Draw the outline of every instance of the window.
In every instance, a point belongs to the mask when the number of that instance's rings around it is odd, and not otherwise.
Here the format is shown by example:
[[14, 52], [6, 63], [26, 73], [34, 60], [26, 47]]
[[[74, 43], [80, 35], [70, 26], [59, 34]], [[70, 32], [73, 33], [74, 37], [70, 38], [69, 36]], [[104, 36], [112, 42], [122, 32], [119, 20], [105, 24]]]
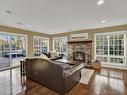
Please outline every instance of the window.
[[110, 55], [112, 55], [123, 56], [124, 54], [124, 35], [111, 35], [109, 39], [110, 41]]
[[41, 53], [49, 50], [49, 38], [40, 37], [34, 36], [33, 39], [33, 50], [34, 56], [40, 56]]
[[124, 51], [125, 47], [125, 39], [124, 41], [125, 37], [125, 32], [118, 32], [114, 33], [106, 33], [102, 34], [104, 33], [99, 33], [95, 34], [95, 47], [96, 45], [95, 52], [95, 58], [102, 61], [104, 63], [118, 65], [124, 65], [125, 61], [125, 49]]
[[57, 37], [59, 38], [55, 38], [53, 39], [53, 43], [54, 45], [53, 50], [56, 50], [58, 53], [63, 54], [67, 53], [67, 37]]
[[96, 53], [99, 55], [108, 55], [108, 39], [106, 35], [101, 35], [103, 36], [96, 36]]
[[22, 35], [10, 33], [6, 34], [7, 33], [0, 33], [0, 69], [9, 68], [7, 67], [12, 67], [20, 65], [20, 60], [24, 59], [27, 55], [27, 37], [26, 35]]

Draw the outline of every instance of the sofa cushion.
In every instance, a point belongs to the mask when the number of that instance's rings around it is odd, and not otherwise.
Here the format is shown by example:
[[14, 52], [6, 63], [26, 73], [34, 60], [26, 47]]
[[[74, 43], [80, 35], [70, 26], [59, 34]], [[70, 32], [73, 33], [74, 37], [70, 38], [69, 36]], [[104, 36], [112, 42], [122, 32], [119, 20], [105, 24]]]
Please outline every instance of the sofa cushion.
[[64, 64], [60, 64], [61, 68], [64, 70], [68, 70], [72, 68], [74, 66], [72, 66], [68, 64], [62, 63]]
[[72, 68], [73, 66], [68, 64], [56, 61], [54, 61], [50, 60], [50, 62], [59, 66], [59, 68], [61, 68], [63, 70], [67, 70]]

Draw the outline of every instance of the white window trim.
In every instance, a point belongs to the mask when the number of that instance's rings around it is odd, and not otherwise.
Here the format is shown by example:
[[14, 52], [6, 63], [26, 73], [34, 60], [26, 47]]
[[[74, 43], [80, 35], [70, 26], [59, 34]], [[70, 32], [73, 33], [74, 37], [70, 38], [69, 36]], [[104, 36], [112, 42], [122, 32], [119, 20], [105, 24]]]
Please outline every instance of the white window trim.
[[[53, 52], [56, 49], [54, 48], [54, 41], [55, 39], [62, 39], [62, 38], [66, 38], [67, 39], [67, 36], [62, 36], [62, 37], [55, 37], [53, 38]], [[63, 53], [63, 54], [67, 54], [67, 53]], [[67, 49], [67, 52], [68, 52], [68, 49]], [[58, 53], [60, 53], [59, 51]], [[67, 47], [69, 47], [67, 46]], [[61, 48], [60, 48], [61, 49]], [[61, 50], [60, 51], [61, 51]], [[62, 53], [61, 54], [62, 54]]]
[[47, 49], [49, 52], [49, 37], [45, 37], [37, 36], [33, 36], [33, 57], [34, 55], [34, 39], [37, 38], [44, 39], [48, 40], [48, 49]]
[[[127, 57], [126, 59], [127, 55], [127, 51], [126, 46], [127, 48], [126, 44], [127, 44], [126, 38], [127, 40], [127, 32], [125, 31], [118, 31], [114, 32], [110, 32], [100, 33], [95, 33], [94, 36], [94, 47], [95, 45], [94, 50], [94, 59], [95, 61], [97, 56], [102, 56], [100, 55], [96, 55], [96, 36], [99, 35], [115, 35], [113, 34], [118, 35], [116, 34], [120, 35], [118, 34], [124, 34], [125, 38], [124, 36], [124, 58], [122, 57], [124, 59], [124, 63], [121, 65], [122, 64], [118, 64], [110, 63], [109, 65], [109, 62], [103, 62], [104, 66], [105, 64], [108, 65], [121, 66], [126, 67], [127, 65]], [[114, 56], [110, 56], [111, 57], [116, 57]], [[108, 57], [109, 57], [109, 55], [107, 55]], [[109, 43], [108, 42], [108, 44], [109, 44]], [[108, 49], [108, 51], [109, 51], [109, 50]], [[106, 55], [105, 54], [105, 56], [106, 56]], [[119, 56], [119, 58], [120, 58], [120, 57]], [[108, 60], [109, 60], [109, 59], [108, 58]]]

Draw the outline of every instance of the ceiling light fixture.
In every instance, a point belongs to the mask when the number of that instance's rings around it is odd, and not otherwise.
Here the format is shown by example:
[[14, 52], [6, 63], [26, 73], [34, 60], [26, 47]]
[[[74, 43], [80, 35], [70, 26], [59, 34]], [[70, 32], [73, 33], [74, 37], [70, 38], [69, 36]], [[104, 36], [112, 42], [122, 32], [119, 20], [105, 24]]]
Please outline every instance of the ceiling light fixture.
[[8, 14], [13, 14], [12, 11], [8, 10], [4, 11]]
[[103, 20], [100, 22], [105, 23], [106, 23], [106, 20]]
[[104, 0], [100, 0], [97, 2], [97, 6], [98, 4], [99, 6], [104, 4]]

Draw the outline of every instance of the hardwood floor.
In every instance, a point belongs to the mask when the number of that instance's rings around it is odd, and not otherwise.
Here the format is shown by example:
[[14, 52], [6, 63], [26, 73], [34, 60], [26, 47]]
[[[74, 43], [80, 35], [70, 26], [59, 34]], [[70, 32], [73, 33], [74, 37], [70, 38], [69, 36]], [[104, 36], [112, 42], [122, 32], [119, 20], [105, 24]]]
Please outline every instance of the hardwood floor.
[[[127, 95], [127, 71], [123, 70], [111, 69], [107, 68], [103, 68], [99, 71], [95, 71], [95, 72], [90, 81], [88, 85], [81, 84], [79, 83], [68, 93], [65, 95]], [[31, 80], [29, 80], [24, 77], [21, 78], [20, 75], [20, 70], [19, 68], [15, 68], [15, 69], [3, 71], [0, 72], [0, 95], [59, 95], [59, 94], [37, 83]]]

